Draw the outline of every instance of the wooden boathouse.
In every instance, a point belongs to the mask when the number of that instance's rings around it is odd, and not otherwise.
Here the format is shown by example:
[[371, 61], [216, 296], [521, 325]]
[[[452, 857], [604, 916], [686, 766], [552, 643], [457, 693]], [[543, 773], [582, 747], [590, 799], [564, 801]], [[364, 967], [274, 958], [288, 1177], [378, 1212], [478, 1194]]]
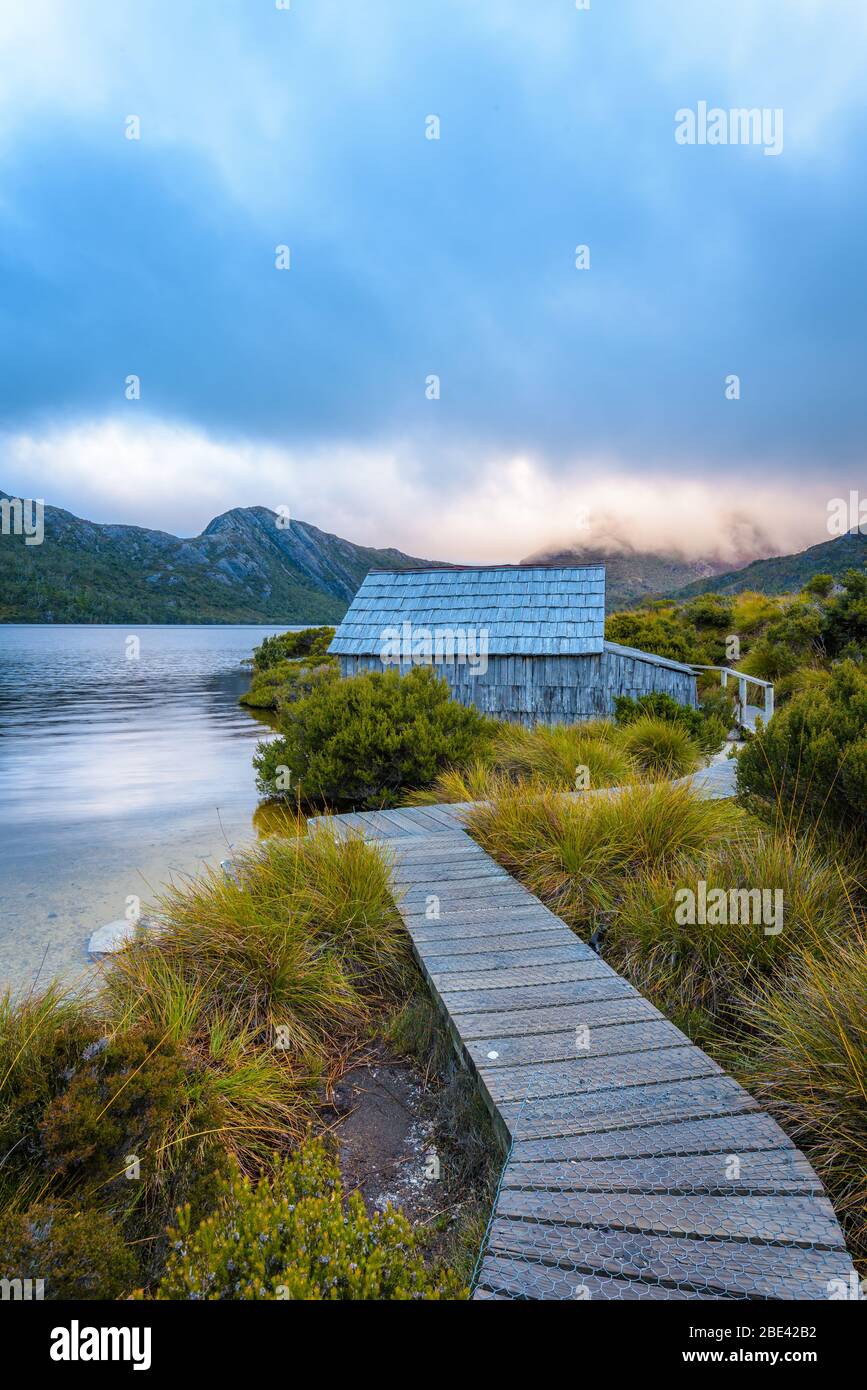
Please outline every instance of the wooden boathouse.
[[690, 666], [605, 640], [605, 566], [525, 566], [460, 567], [368, 572], [328, 649], [337, 656], [344, 677], [370, 670], [399, 669], [403, 674], [418, 664], [430, 664], [446, 678], [454, 698], [493, 717], [520, 723], [567, 722], [613, 715], [615, 696], [638, 698], [651, 692], [665, 692], [683, 705], [696, 706], [696, 675]]

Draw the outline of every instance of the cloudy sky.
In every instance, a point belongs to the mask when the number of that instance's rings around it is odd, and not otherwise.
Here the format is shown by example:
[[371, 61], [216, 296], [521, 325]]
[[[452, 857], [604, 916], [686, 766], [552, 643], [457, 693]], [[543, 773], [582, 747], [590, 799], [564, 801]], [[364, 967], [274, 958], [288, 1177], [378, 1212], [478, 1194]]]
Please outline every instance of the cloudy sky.
[[[856, 0], [600, 0], [426, 0], [158, 0], [31, 0], [0, 11], [0, 487], [90, 516], [192, 534], [229, 506], [265, 504], [355, 540], [439, 558], [516, 560], [545, 544], [624, 542], [734, 560], [825, 540], [827, 499], [865, 484], [867, 256], [867, 4]], [[782, 109], [784, 148], [677, 144], [675, 112], [708, 106]], [[590, 247], [590, 269], [576, 269], [577, 245]], [[291, 269], [276, 269], [277, 246], [289, 246]], [[140, 377], [141, 399], [127, 400], [125, 382]], [[726, 380], [740, 377], [740, 399], [727, 399]], [[141, 139], [126, 138], [135, 115]]]

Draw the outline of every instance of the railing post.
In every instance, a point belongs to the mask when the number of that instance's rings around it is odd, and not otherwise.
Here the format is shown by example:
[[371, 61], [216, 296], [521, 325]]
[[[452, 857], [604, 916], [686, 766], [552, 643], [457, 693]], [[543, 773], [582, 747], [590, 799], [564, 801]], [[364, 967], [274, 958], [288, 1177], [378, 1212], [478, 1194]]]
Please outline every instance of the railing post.
[[746, 719], [747, 699], [747, 681], [746, 677], [740, 677], [738, 684], [738, 695], [740, 706], [741, 719], [744, 723]]
[[773, 717], [774, 711], [774, 688], [772, 684], [765, 687], [765, 714], [766, 724]]
[[721, 685], [723, 689], [727, 688], [728, 680], [728, 668], [721, 668], [720, 674], [721, 676]]

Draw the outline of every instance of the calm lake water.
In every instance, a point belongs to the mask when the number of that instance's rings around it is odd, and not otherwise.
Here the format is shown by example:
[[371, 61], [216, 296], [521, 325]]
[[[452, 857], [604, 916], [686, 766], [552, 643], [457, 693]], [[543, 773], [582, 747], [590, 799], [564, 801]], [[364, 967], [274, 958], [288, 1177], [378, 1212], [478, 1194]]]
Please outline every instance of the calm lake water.
[[[255, 838], [251, 817], [257, 803], [251, 760], [256, 742], [270, 731], [237, 702], [249, 685], [249, 673], [239, 664], [265, 635], [285, 628], [238, 626], [60, 626], [0, 625], [0, 985], [27, 986], [34, 978], [69, 977], [87, 967], [87, 938], [98, 925], [124, 916], [127, 896], [137, 895], [145, 905], [167, 881], [219, 862], [236, 846]], [[141, 643], [138, 660], [127, 658], [127, 638], [133, 631]]]

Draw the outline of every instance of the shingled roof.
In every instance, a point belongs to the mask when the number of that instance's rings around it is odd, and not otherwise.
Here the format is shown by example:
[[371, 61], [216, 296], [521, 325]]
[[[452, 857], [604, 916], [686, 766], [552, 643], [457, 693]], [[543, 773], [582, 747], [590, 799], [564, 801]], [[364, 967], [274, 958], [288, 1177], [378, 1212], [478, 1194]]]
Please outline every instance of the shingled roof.
[[365, 578], [336, 633], [329, 650], [342, 656], [380, 655], [386, 631], [408, 623], [415, 629], [486, 630], [489, 655], [577, 655], [601, 653], [604, 647], [605, 567], [502, 566], [498, 567], [463, 567], [400, 571], [371, 570]]

